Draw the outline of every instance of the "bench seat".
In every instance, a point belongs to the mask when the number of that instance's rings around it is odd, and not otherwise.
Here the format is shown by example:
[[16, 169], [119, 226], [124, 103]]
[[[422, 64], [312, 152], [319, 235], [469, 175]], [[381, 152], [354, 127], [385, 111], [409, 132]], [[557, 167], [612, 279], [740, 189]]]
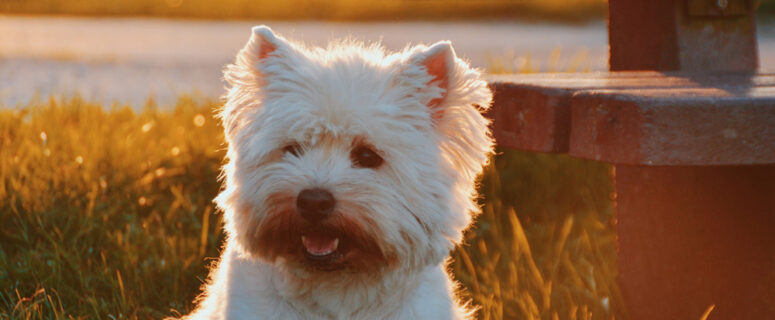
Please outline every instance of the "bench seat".
[[494, 93], [494, 103], [488, 114], [493, 120], [493, 133], [499, 146], [535, 152], [567, 153], [575, 157], [611, 163], [615, 190], [618, 284], [631, 319], [699, 319], [706, 310], [713, 309], [710, 319], [764, 319], [775, 314], [775, 190], [775, 74], [761, 73], [665, 73], [643, 72], [513, 75], [490, 76], [489, 81]]

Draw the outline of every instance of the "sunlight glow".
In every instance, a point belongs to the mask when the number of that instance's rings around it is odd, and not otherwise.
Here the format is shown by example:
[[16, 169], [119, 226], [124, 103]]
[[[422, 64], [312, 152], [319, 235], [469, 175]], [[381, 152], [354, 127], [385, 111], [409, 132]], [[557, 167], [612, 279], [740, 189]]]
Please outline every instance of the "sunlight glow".
[[142, 131], [145, 133], [149, 132], [153, 127], [153, 122], [146, 122], [142, 127]]
[[197, 114], [193, 119], [194, 126], [201, 127], [205, 124], [206, 119], [202, 114]]

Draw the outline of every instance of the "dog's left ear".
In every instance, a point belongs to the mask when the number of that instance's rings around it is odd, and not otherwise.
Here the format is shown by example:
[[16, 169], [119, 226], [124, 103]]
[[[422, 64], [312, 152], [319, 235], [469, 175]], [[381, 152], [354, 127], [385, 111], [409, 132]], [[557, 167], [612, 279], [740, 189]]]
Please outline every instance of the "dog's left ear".
[[404, 75], [416, 79], [424, 79], [419, 84], [418, 93], [425, 98], [427, 105], [432, 111], [432, 116], [437, 119], [441, 117], [443, 112], [444, 106], [449, 98], [454, 85], [455, 70], [457, 66], [456, 55], [449, 41], [440, 41], [429, 47], [417, 47], [414, 51], [410, 53]]

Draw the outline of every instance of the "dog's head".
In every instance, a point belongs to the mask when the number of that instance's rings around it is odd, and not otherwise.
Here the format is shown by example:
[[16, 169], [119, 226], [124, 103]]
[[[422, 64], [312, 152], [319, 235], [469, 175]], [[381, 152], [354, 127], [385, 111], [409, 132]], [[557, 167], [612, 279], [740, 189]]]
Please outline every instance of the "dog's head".
[[460, 239], [462, 233], [478, 210], [475, 200], [475, 180], [493, 147], [487, 121], [479, 112], [490, 105], [491, 93], [477, 71], [456, 56], [449, 42], [439, 42], [429, 47], [420, 45], [387, 55], [381, 47], [349, 42], [332, 43], [328, 48], [307, 48], [277, 36], [267, 27], [254, 27], [252, 37], [224, 74], [231, 87], [221, 114], [228, 144], [228, 164], [224, 167], [225, 188], [216, 201], [226, 214], [226, 230], [241, 251], [251, 257], [301, 272], [342, 271], [372, 273], [397, 266], [418, 267], [441, 262]]

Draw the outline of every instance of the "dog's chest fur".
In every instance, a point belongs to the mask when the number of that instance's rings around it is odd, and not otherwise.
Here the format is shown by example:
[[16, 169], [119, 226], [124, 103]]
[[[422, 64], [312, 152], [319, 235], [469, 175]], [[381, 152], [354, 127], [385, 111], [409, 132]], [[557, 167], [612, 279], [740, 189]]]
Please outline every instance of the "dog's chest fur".
[[442, 268], [438, 266], [430, 266], [418, 274], [408, 275], [397, 274], [386, 278], [381, 283], [371, 284], [361, 284], [353, 283], [347, 288], [320, 288], [309, 286], [302, 281], [295, 283], [288, 283], [287, 277], [271, 266], [253, 260], [241, 258], [237, 252], [231, 252], [226, 255], [221, 263], [227, 264], [229, 268], [221, 268], [216, 282], [225, 284], [219, 291], [210, 291], [214, 296], [222, 295], [219, 301], [209, 306], [205, 305], [197, 313], [190, 315], [191, 319], [371, 319], [456, 319], [459, 312], [448, 294], [452, 286]]

